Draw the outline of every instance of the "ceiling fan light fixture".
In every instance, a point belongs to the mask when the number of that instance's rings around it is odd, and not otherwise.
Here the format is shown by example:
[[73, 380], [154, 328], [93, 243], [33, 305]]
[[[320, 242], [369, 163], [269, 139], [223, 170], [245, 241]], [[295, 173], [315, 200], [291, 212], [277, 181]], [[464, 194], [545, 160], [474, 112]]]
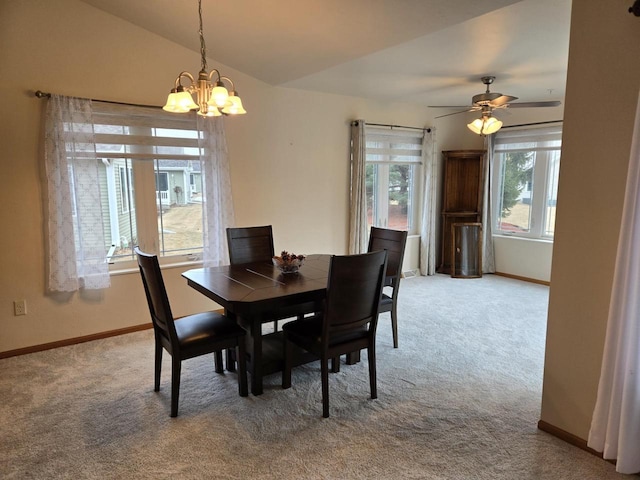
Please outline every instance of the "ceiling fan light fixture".
[[480, 135], [488, 135], [497, 132], [503, 126], [503, 122], [496, 118], [491, 116], [483, 116], [483, 117], [476, 119], [472, 122], [466, 126], [473, 132]]

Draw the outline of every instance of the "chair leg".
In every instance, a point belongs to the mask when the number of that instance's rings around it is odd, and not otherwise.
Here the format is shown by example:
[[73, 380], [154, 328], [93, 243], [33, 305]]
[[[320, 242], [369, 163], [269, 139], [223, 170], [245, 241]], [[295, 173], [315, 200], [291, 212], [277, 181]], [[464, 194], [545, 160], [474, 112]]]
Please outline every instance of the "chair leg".
[[348, 353], [346, 359], [346, 364], [349, 365], [353, 365], [359, 362], [360, 362], [361, 357], [361, 353], [358, 349], [357, 351]]
[[242, 398], [248, 396], [247, 370], [246, 363], [246, 347], [244, 338], [240, 338], [236, 350], [238, 376], [239, 390], [239, 394]]
[[376, 362], [375, 345], [371, 344], [367, 349], [368, 355], [369, 369], [369, 373], [371, 396], [372, 400], [377, 398], [377, 390], [376, 367]]
[[336, 356], [338, 357], [333, 357], [331, 360], [331, 372], [334, 373], [339, 373], [340, 371], [340, 356]]
[[217, 351], [215, 352], [214, 353], [214, 358], [215, 372], [220, 374], [224, 372], [223, 361], [223, 356], [222, 351]]
[[226, 367], [227, 371], [231, 372], [235, 372], [236, 370], [236, 361], [235, 357], [237, 357], [237, 354], [235, 349], [230, 348], [226, 350]]
[[392, 307], [391, 314], [391, 322], [392, 326], [393, 342], [394, 348], [398, 348], [398, 340], [397, 313], [395, 303], [394, 303]]
[[324, 419], [329, 417], [329, 388], [328, 384], [329, 380], [329, 358], [322, 358], [321, 361], [322, 390], [323, 414]]
[[181, 364], [180, 360], [174, 356], [172, 356], [172, 368], [171, 391], [171, 417], [176, 417], [178, 410], [179, 390], [180, 386]]
[[275, 320], [274, 323], [274, 332], [277, 332], [278, 330], [278, 320]]
[[291, 387], [291, 381], [292, 359], [293, 349], [292, 344], [287, 338], [285, 333], [283, 351], [283, 360], [284, 362], [282, 374], [282, 388], [287, 389]]
[[155, 346], [155, 370], [154, 387], [154, 391], [158, 392], [160, 388], [161, 372], [162, 360], [163, 352], [163, 348], [160, 342], [156, 341]]

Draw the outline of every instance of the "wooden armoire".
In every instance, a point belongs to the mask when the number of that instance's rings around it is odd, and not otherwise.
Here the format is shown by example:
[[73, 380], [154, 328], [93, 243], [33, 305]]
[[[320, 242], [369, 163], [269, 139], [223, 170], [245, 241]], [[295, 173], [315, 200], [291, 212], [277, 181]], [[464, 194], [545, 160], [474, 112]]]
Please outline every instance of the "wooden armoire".
[[443, 162], [442, 205], [440, 236], [440, 254], [437, 273], [451, 274], [452, 242], [452, 225], [462, 223], [480, 223], [482, 219], [482, 209], [484, 190], [485, 150], [454, 150], [452, 151], [443, 151]]

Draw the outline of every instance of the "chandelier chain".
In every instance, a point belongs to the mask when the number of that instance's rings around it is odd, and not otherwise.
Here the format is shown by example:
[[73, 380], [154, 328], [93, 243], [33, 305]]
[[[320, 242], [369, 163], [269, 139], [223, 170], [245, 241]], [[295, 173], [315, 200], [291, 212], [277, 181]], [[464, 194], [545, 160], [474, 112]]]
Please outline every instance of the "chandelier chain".
[[198, 1], [199, 9], [199, 30], [200, 42], [201, 58], [202, 70], [207, 72], [206, 48], [206, 46], [203, 31], [202, 8], [202, 1], [200, 0]]

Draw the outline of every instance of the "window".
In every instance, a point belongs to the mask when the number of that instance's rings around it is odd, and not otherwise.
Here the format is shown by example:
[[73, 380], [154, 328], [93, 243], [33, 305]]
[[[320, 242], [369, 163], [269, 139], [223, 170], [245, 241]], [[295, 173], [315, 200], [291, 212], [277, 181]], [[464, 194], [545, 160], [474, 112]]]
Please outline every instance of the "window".
[[367, 228], [374, 226], [399, 230], [405, 230], [412, 234], [418, 233], [419, 217], [419, 201], [421, 178], [421, 164], [423, 131], [419, 130], [388, 129], [366, 126], [366, 187], [367, 209]]
[[194, 116], [179, 116], [169, 115], [157, 109], [116, 105], [93, 102], [93, 117], [104, 223], [104, 233], [110, 263], [120, 263], [134, 259], [133, 248], [136, 244], [157, 246], [161, 258], [182, 255], [201, 255], [203, 247], [203, 207], [202, 198], [193, 194], [195, 190], [202, 191], [201, 186], [193, 184], [201, 180], [201, 172], [196, 121]]
[[498, 234], [547, 239], [553, 239], [554, 233], [562, 131], [560, 126], [547, 128], [508, 131], [502, 130], [496, 135], [494, 153], [494, 195], [493, 204], [494, 232]]
[[[126, 266], [122, 262], [118, 268], [132, 268], [135, 264], [133, 248], [137, 243], [145, 250], [160, 253], [161, 261], [179, 255], [188, 260], [197, 260], [200, 255], [204, 264], [214, 266], [228, 262], [224, 229], [234, 223], [233, 210], [226, 200], [231, 199], [229, 172], [224, 125], [220, 119], [204, 119], [194, 114], [176, 116], [152, 107], [126, 106], [52, 94], [47, 103], [44, 142], [44, 160], [46, 176], [48, 231], [46, 237], [49, 271], [47, 288], [54, 293], [107, 288], [110, 284], [109, 263], [130, 260]], [[159, 197], [156, 184], [166, 182], [166, 203]], [[192, 173], [198, 195], [192, 195], [189, 183]]]

